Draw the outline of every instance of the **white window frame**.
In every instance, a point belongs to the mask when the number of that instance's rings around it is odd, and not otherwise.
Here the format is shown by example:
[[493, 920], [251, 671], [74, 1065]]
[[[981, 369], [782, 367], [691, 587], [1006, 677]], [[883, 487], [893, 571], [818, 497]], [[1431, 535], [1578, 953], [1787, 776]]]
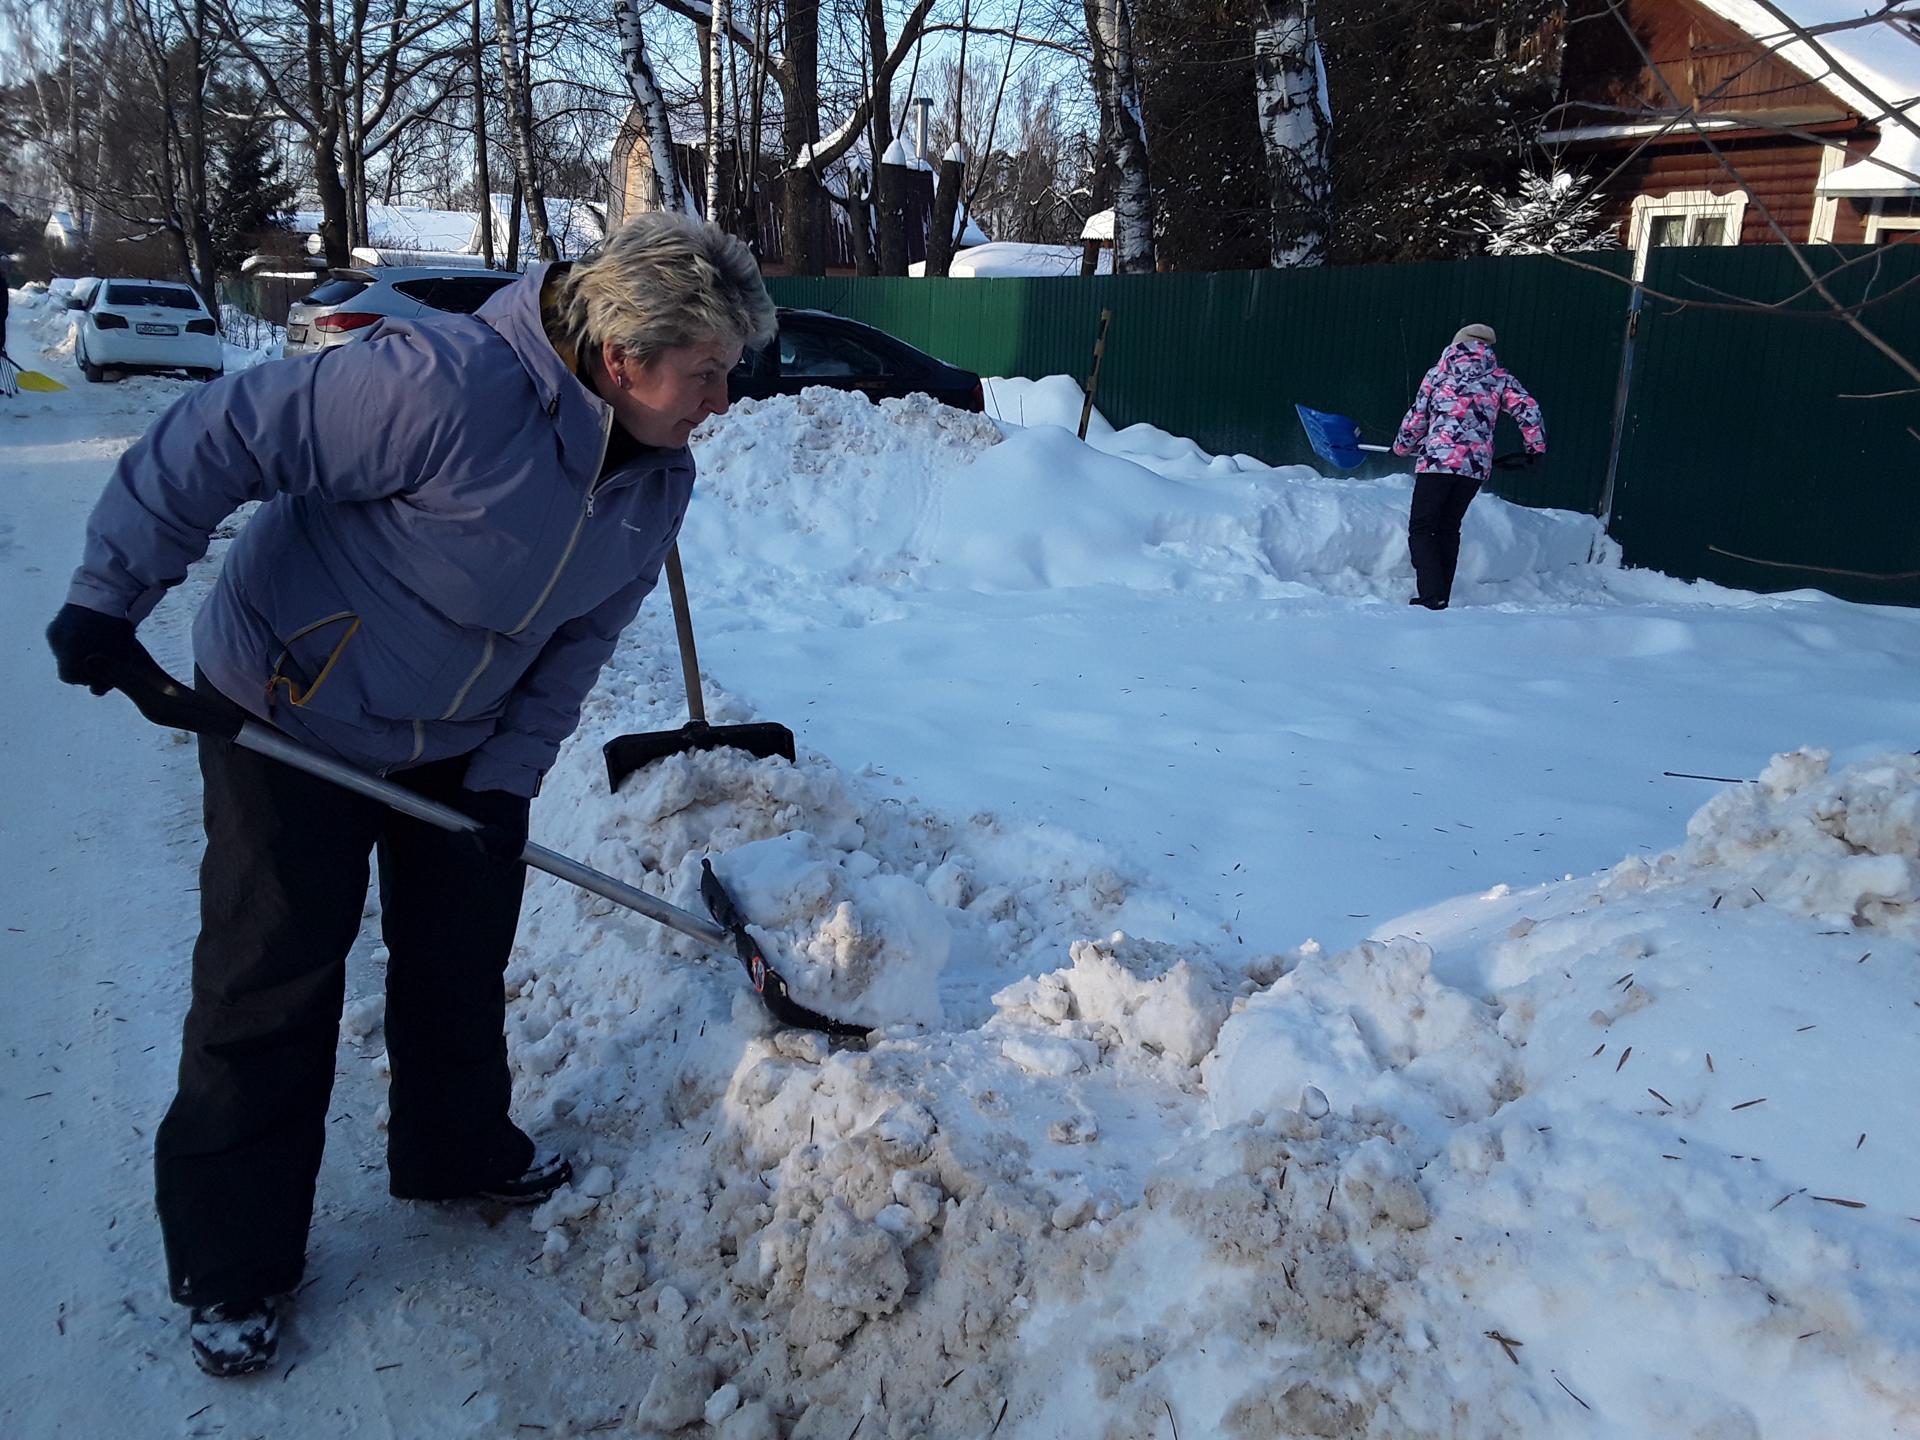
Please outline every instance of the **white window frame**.
[[1920, 230], [1920, 213], [1905, 215], [1882, 215], [1883, 201], [1876, 199], [1873, 203], [1871, 213], [1864, 217], [1865, 231], [1865, 243], [1871, 246], [1882, 244], [1880, 237], [1883, 232]]
[[1709, 190], [1673, 191], [1659, 196], [1643, 195], [1635, 197], [1630, 206], [1629, 244], [1635, 255], [1633, 279], [1643, 279], [1651, 248], [1649, 243], [1652, 221], [1657, 217], [1677, 214], [1692, 217], [1717, 217], [1723, 221], [1721, 246], [1737, 245], [1750, 197], [1746, 191], [1738, 190], [1725, 194], [1717, 194]]
[[1820, 167], [1817, 180], [1809, 234], [1809, 243], [1834, 243], [1841, 201], [1839, 197], [1826, 195], [1819, 188], [1819, 183], [1849, 163], [1845, 144], [1823, 145]]

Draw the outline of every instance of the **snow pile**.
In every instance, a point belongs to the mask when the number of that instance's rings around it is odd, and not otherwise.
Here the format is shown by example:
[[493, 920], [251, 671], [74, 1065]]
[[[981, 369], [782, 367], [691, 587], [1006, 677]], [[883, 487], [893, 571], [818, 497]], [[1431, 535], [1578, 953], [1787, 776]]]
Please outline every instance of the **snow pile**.
[[1296, 1110], [1318, 1120], [1331, 1112], [1399, 1125], [1437, 1147], [1452, 1124], [1488, 1116], [1517, 1092], [1507, 1046], [1496, 1032], [1497, 1011], [1438, 981], [1431, 972], [1432, 950], [1420, 942], [1403, 937], [1387, 942], [1370, 942], [1328, 959], [1309, 946], [1298, 965], [1229, 1022], [1203, 1069], [1215, 1124], [1225, 1124], [1267, 1111]]
[[[1029, 410], [1005, 381], [994, 381], [1000, 413], [1031, 413], [1029, 426], [1000, 426], [917, 397], [872, 405], [858, 395], [823, 388], [735, 407], [752, 424], [713, 422], [700, 434], [701, 492], [712, 502], [690, 511], [685, 544], [701, 558], [694, 573], [740, 609], [771, 590], [806, 597], [816, 621], [862, 623], [899, 614], [901, 591], [959, 589], [986, 593], [1110, 585], [1221, 598], [1276, 598], [1313, 592], [1350, 596], [1399, 594], [1411, 575], [1404, 536], [1411, 480], [1328, 480], [1303, 467], [1268, 468], [1245, 456], [1222, 461], [1148, 426], [1113, 433], [1103, 420], [1084, 446], [1055, 422], [1072, 381], [1056, 377], [1033, 388]], [[1619, 558], [1593, 517], [1515, 507], [1487, 496], [1469, 513], [1460, 565], [1461, 582], [1519, 582], [1523, 592]], [[803, 623], [798, 603], [782, 608], [783, 624]]]
[[[1798, 754], [1704, 806], [1673, 854], [1517, 896], [1496, 888], [1453, 930], [1255, 959], [1093, 928], [1123, 886], [893, 803], [818, 767], [703, 756], [665, 763], [611, 803], [568, 794], [595, 861], [684, 901], [704, 838], [802, 994], [894, 1022], [866, 1054], [767, 1026], [727, 959], [622, 925], [555, 887], [530, 892], [526, 952], [515, 962], [514, 1053], [534, 1105], [588, 1136], [585, 1179], [534, 1216], [551, 1266], [585, 1255], [591, 1307], [656, 1366], [635, 1420], [641, 1433], [956, 1436], [986, 1433], [1143, 1435], [1171, 1412], [1184, 1432], [1227, 1435], [1798, 1434], [1845, 1413], [1881, 1434], [1920, 1411], [1920, 1305], [1901, 1281], [1920, 1253], [1904, 1219], [1920, 1163], [1898, 1147], [1911, 1028], [1890, 1008], [1919, 960], [1884, 876], [1836, 889], [1862, 854], [1911, 863], [1920, 766], [1893, 755], [1829, 774], [1823, 756]], [[1849, 928], [1808, 963], [1836, 907], [1872, 913], [1872, 965]], [[1828, 880], [1715, 907], [1750, 878], [1792, 870]], [[1770, 1028], [1800, 1033], [1807, 1066], [1772, 1077]], [[959, 977], [1013, 967], [988, 1009]], [[1019, 855], [1036, 881], [1021, 891], [994, 883]]]
[[1006, 1034], [1001, 1053], [1024, 1068], [1041, 1073], [1067, 1073], [1092, 1066], [1105, 1051], [1127, 1050], [1163, 1056], [1179, 1067], [1196, 1067], [1211, 1050], [1236, 996], [1250, 992], [1255, 982], [1245, 974], [1235, 974], [1214, 959], [1162, 943], [1134, 939], [1116, 931], [1106, 941], [1080, 940], [1070, 946], [1071, 966], [1020, 981], [992, 997], [1000, 1012], [992, 1025]]
[[[1648, 879], [1670, 881], [1715, 870], [1737, 906], [1766, 900], [1831, 923], [1911, 935], [1920, 930], [1920, 754], [1892, 754], [1830, 774], [1830, 753], [1805, 749], [1775, 758], [1754, 785], [1733, 787], [1705, 805], [1689, 824], [1687, 845], [1656, 862]], [[1630, 869], [1614, 877], [1621, 883], [1634, 883], [1638, 872]]]

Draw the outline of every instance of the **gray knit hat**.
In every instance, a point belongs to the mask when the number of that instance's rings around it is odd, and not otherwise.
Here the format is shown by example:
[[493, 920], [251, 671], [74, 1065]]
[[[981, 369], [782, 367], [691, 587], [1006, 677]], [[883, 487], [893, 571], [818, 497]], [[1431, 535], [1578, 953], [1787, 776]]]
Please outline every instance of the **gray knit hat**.
[[1495, 331], [1490, 326], [1474, 322], [1463, 327], [1455, 334], [1451, 343], [1456, 344], [1468, 341], [1479, 341], [1491, 345], [1496, 343]]

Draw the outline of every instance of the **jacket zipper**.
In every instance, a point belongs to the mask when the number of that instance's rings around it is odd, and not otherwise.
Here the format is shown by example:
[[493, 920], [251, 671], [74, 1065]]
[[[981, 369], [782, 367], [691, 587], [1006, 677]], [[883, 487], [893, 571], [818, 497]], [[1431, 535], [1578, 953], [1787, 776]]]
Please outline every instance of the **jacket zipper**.
[[[600, 484], [610, 443], [613, 415], [610, 407], [603, 418], [602, 450], [594, 478], [589, 484], [583, 507], [561, 556], [532, 607], [514, 627], [503, 633], [509, 638], [519, 635], [531, 625], [552, 595], [572, 558], [586, 523], [593, 516], [595, 495]], [[440, 719], [444, 721], [452, 721], [492, 661], [496, 647], [496, 634], [488, 631], [481, 658]]]

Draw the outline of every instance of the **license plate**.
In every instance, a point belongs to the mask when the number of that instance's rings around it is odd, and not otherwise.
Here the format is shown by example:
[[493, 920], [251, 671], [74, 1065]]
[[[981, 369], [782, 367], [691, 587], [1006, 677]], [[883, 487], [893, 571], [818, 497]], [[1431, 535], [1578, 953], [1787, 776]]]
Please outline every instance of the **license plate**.
[[179, 333], [179, 326], [168, 324], [141, 322], [136, 325], [137, 333], [145, 335], [160, 336], [173, 336]]
[[308, 328], [305, 324], [297, 324], [288, 326], [287, 335], [288, 340], [292, 342], [303, 342], [307, 338]]

